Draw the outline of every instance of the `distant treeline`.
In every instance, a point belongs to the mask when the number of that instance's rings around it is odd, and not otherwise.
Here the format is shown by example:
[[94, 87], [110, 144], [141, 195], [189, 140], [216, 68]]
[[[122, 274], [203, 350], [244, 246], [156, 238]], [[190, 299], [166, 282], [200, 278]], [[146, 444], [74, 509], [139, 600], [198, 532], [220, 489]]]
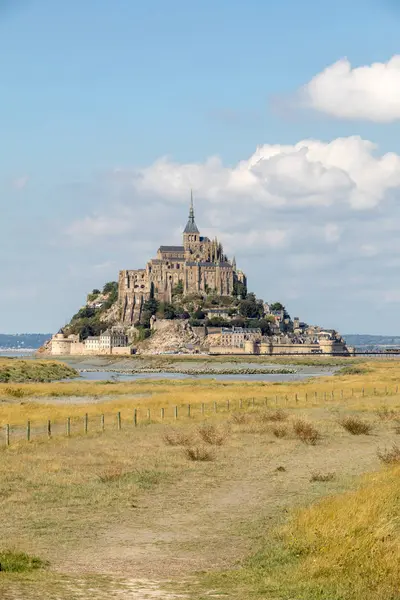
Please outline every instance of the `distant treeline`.
[[23, 348], [40, 348], [47, 340], [51, 338], [52, 333], [23, 333], [19, 334], [0, 334], [0, 348], [10, 348], [14, 349]]

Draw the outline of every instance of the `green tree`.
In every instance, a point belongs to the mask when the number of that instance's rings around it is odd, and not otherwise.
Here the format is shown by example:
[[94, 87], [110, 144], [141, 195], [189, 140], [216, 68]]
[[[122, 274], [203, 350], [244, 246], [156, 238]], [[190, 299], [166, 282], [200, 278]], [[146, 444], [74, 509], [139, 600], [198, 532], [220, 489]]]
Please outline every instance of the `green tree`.
[[241, 315], [247, 318], [254, 318], [258, 319], [262, 316], [263, 312], [263, 304], [261, 300], [257, 300], [253, 293], [249, 293], [246, 298], [240, 302], [239, 311]]
[[155, 315], [159, 307], [159, 302], [154, 298], [150, 298], [150, 299], [146, 301], [143, 305], [143, 311], [147, 312], [151, 315], [149, 316]]
[[103, 294], [106, 295], [116, 293], [118, 293], [118, 283], [114, 281], [110, 282], [108, 282], [104, 285], [103, 290]]
[[240, 297], [242, 299], [246, 299], [247, 295], [247, 288], [245, 284], [241, 282], [236, 280], [235, 282], [234, 280], [232, 295], [236, 297]]
[[183, 295], [184, 291], [183, 281], [180, 281], [173, 287], [172, 292], [172, 297], [180, 295]]
[[164, 306], [164, 318], [167, 319], [174, 319], [176, 316], [176, 314], [174, 306], [172, 304], [166, 303]]
[[270, 310], [275, 311], [285, 311], [285, 307], [280, 302], [276, 302], [270, 305]]

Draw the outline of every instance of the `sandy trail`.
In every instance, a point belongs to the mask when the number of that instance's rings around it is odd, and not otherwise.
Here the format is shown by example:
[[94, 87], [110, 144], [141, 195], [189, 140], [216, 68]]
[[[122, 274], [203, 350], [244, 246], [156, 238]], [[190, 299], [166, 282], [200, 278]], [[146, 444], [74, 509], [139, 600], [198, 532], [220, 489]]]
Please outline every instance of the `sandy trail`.
[[[377, 436], [350, 436], [339, 428], [332, 435], [332, 423], [329, 434], [318, 446], [308, 446], [295, 440], [272, 440], [270, 436], [251, 433], [241, 434], [240, 444], [234, 437], [229, 442], [230, 448], [223, 447], [219, 450], [217, 462], [199, 464], [179, 481], [143, 495], [134, 509], [121, 514], [117, 522], [106, 524], [93, 539], [82, 541], [73, 556], [60, 556], [58, 568], [64, 572], [109, 574], [132, 578], [159, 580], [192, 576], [195, 571], [231, 567], [256, 548], [255, 531], [251, 532], [251, 524], [262, 521], [266, 527], [275, 525], [290, 508], [342, 489], [354, 476], [379, 468], [376, 452], [378, 446], [392, 446], [396, 436], [383, 426]], [[327, 484], [310, 483], [311, 473], [318, 472], [336, 472], [336, 481]], [[333, 414], [319, 410], [319, 415], [334, 421]]]

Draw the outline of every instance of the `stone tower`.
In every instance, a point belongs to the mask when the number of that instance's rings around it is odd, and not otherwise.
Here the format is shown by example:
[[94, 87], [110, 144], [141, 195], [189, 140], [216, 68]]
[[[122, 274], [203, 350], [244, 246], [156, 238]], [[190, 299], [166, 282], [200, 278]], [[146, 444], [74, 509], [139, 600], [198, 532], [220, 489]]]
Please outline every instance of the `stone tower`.
[[200, 240], [200, 233], [195, 222], [194, 210], [193, 201], [193, 194], [191, 190], [191, 197], [189, 214], [188, 221], [184, 230], [183, 235], [183, 243], [185, 251], [189, 250], [193, 244], [197, 244]]

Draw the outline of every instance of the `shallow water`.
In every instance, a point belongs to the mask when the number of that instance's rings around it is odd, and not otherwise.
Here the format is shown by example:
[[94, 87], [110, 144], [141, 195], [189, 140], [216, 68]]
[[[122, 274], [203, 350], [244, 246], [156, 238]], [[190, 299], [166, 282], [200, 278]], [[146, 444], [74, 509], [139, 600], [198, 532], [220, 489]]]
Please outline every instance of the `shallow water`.
[[107, 381], [114, 380], [122, 382], [149, 379], [153, 379], [157, 380], [164, 379], [176, 380], [191, 379], [212, 379], [224, 381], [253, 381], [280, 382], [297, 381], [312, 377], [328, 376], [333, 374], [334, 369], [320, 369], [313, 367], [297, 367], [298, 372], [289, 374], [239, 374], [219, 374], [215, 373], [203, 374], [188, 374], [176, 372], [144, 373], [134, 373], [101, 371], [89, 371], [80, 373], [81, 378], [85, 380], [98, 381]]

